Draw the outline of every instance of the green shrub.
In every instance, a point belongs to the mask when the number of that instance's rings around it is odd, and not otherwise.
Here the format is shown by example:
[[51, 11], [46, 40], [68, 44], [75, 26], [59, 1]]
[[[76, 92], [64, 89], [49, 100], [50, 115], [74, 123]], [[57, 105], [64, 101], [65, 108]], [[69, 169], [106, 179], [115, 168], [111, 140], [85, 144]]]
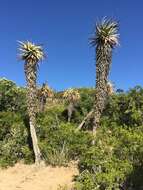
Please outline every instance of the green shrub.
[[72, 117], [72, 122], [76, 124], [79, 124], [87, 113], [92, 109], [94, 103], [95, 93], [95, 89], [93, 88], [81, 88], [79, 89], [78, 90], [79, 94], [80, 92], [80, 99], [76, 106], [75, 107], [75, 111]]
[[143, 119], [142, 115], [143, 109], [143, 89], [139, 86], [134, 87], [136, 88], [131, 89], [126, 93], [116, 94], [111, 97], [108, 99], [106, 107], [104, 111], [103, 117], [108, 123], [115, 122], [119, 125], [131, 127], [136, 127], [140, 125], [143, 125]]
[[[69, 161], [74, 159], [78, 159], [86, 149], [90, 146], [91, 142], [91, 137], [88, 133], [84, 132], [75, 132], [75, 124], [65, 123], [62, 115], [63, 107], [58, 106], [48, 110], [44, 113], [39, 114], [38, 119], [37, 118], [38, 124], [36, 130], [38, 135], [39, 143], [42, 153], [43, 157], [47, 164], [58, 165], [66, 165]], [[13, 112], [0, 112], [0, 163], [3, 165], [12, 165], [18, 161], [22, 159], [27, 163], [33, 162], [33, 158], [34, 158], [32, 149], [31, 144], [31, 138], [29, 135], [29, 127], [26, 121], [27, 119], [20, 115]]]
[[90, 147], [81, 157], [79, 163], [79, 169], [81, 173], [77, 178], [76, 189], [83, 190], [87, 189], [112, 190], [121, 190], [125, 185], [126, 189], [133, 187], [132, 189], [136, 190], [141, 189], [143, 184], [140, 179], [143, 175], [142, 170], [140, 169], [141, 173], [140, 174], [141, 177], [137, 180], [134, 180], [133, 176], [135, 176], [135, 168], [139, 168], [143, 166], [142, 158], [143, 156], [142, 146], [143, 142], [143, 130], [142, 132], [143, 127], [139, 127], [135, 130], [131, 129], [126, 129], [122, 127], [114, 126], [111, 128], [104, 127], [98, 130], [96, 139], [95, 146]]
[[40, 139], [40, 146], [44, 157], [47, 163], [49, 164], [49, 163], [53, 165], [65, 165], [71, 160], [75, 159], [79, 159], [79, 158], [85, 150], [89, 147], [91, 143], [91, 139], [90, 135], [85, 133], [86, 132], [75, 132], [75, 127], [73, 124], [65, 123], [62, 123], [57, 126], [58, 127], [45, 126], [44, 123], [40, 129], [40, 133], [43, 134]]
[[[54, 166], [61, 165], [66, 166], [69, 161], [73, 160], [77, 160], [79, 161], [78, 165], [80, 173], [76, 178], [74, 190], [120, 190], [124, 189], [129, 190], [143, 190], [143, 158], [143, 119], [142, 115], [143, 111], [143, 89], [138, 86], [125, 93], [118, 93], [108, 98], [105, 110], [102, 116], [101, 127], [97, 131], [95, 146], [91, 146], [92, 137], [90, 134], [90, 128], [92, 125], [92, 121], [87, 122], [86, 130], [75, 132], [76, 128], [83, 118], [92, 108], [94, 101], [95, 89], [79, 89], [81, 98], [76, 106], [76, 110], [72, 118], [71, 124], [67, 122], [67, 117], [65, 112], [66, 108], [65, 102], [60, 99], [63, 92], [60, 92], [55, 95], [58, 99], [59, 104], [55, 102], [47, 105], [45, 112], [37, 114], [37, 125], [36, 130], [42, 155], [48, 165], [49, 164]], [[34, 157], [31, 142], [31, 138], [29, 132], [29, 127], [26, 110], [25, 89], [17, 87], [15, 83], [6, 79], [1, 79], [0, 82], [0, 166], [6, 167], [6, 166], [14, 164], [20, 160], [22, 160], [26, 163], [30, 163], [34, 161]]]
[[26, 109], [26, 89], [25, 89], [21, 87], [15, 86], [17, 85], [13, 82], [9, 80], [3, 78], [1, 79], [0, 80], [0, 111], [10, 111], [17, 112], [22, 114], [25, 113]]
[[57, 108], [59, 109], [55, 108], [51, 111], [51, 110], [46, 111], [44, 114], [39, 115], [38, 120], [38, 126], [37, 132], [39, 137], [41, 150], [43, 155], [45, 159], [48, 164], [57, 165], [64, 165], [70, 160], [74, 159], [78, 159], [85, 150], [90, 146], [91, 142], [91, 137], [88, 133], [80, 131], [79, 132], [75, 132], [76, 126], [75, 124], [67, 123], [65, 123], [63, 116], [62, 118], [62, 114], [63, 108]]
[[[29, 154], [32, 155], [31, 151], [28, 146], [28, 133], [23, 121], [20, 115], [12, 112], [0, 112], [0, 165], [5, 166], [9, 165], [13, 165], [15, 163], [19, 160], [23, 159], [31, 161], [33, 157], [34, 156], [29, 156]], [[26, 151], [25, 151], [27, 148], [27, 154]]]

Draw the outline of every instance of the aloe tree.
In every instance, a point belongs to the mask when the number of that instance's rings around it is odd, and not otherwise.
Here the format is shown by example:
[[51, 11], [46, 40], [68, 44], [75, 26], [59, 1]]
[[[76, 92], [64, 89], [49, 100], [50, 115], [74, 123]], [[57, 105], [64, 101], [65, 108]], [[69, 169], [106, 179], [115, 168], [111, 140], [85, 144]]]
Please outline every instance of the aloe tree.
[[94, 112], [93, 131], [93, 135], [97, 134], [96, 133], [96, 130], [99, 126], [100, 125], [100, 121], [101, 115], [105, 106], [105, 102], [108, 94], [107, 86], [108, 82], [108, 78], [111, 64], [112, 60], [112, 51], [117, 44], [118, 46], [118, 36], [119, 38], [118, 31], [118, 23], [115, 21], [111, 19], [104, 18], [102, 21], [96, 24], [96, 30], [94, 35], [91, 39], [91, 44], [96, 50], [96, 92], [95, 99]]
[[46, 103], [48, 98], [53, 98], [54, 94], [53, 90], [45, 83], [43, 83], [42, 88], [38, 89], [38, 97], [40, 104], [40, 111], [43, 112], [45, 108]]
[[27, 85], [27, 106], [28, 110], [29, 118], [30, 131], [32, 140], [33, 148], [35, 156], [35, 163], [38, 164], [42, 161], [40, 149], [39, 149], [37, 137], [36, 132], [36, 113], [37, 111], [36, 106], [37, 108], [36, 101], [37, 97], [36, 88], [37, 70], [39, 65], [38, 64], [44, 57], [44, 53], [42, 47], [38, 45], [35, 45], [35, 44], [28, 41], [26, 42], [19, 42], [19, 44], [20, 58], [25, 62], [24, 66], [25, 74]]
[[71, 89], [68, 89], [64, 92], [63, 97], [67, 100], [69, 104], [67, 109], [68, 111], [68, 122], [72, 121], [71, 120], [72, 115], [75, 108], [75, 105], [80, 98], [80, 96], [79, 92], [75, 89], [69, 88]]

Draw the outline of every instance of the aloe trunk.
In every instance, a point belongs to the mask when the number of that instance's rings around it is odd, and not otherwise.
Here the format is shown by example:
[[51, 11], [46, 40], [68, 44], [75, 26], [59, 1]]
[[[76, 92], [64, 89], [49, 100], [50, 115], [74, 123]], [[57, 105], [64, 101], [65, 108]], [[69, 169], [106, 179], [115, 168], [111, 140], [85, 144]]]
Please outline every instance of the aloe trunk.
[[[109, 20], [104, 18], [100, 24], [99, 22], [96, 26], [96, 33], [94, 37], [92, 38], [91, 39], [91, 45], [96, 47], [96, 91], [94, 108], [94, 112], [93, 129], [93, 137], [95, 136], [97, 128], [101, 125], [100, 124], [101, 116], [105, 106], [106, 99], [108, 95], [107, 87], [108, 79], [110, 68], [110, 66], [112, 62], [112, 51], [114, 47], [118, 44], [118, 33], [117, 35], [118, 27], [118, 23], [110, 19]], [[93, 143], [94, 145], [94, 141], [93, 139]]]
[[38, 145], [38, 141], [36, 133], [36, 121], [37, 105], [36, 106], [37, 99], [36, 86], [37, 70], [37, 66], [35, 62], [31, 60], [30, 61], [25, 63], [25, 73], [27, 84], [27, 102], [29, 118], [30, 132], [32, 140], [33, 149], [35, 157], [35, 163], [38, 164], [41, 162], [41, 155], [40, 150]]

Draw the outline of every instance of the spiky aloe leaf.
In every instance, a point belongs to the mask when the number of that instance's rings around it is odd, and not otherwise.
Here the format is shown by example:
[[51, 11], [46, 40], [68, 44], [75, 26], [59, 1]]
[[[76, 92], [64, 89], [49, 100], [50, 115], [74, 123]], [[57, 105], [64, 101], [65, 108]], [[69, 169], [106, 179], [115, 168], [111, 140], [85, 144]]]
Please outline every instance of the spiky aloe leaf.
[[79, 92], [75, 89], [70, 88], [68, 89], [64, 92], [63, 97], [69, 101], [75, 102], [79, 100], [80, 99], [80, 95]]
[[24, 42], [19, 41], [20, 46], [19, 49], [20, 53], [20, 57], [21, 59], [26, 61], [31, 60], [35, 61], [36, 62], [40, 61], [41, 59], [42, 61], [45, 56], [44, 53], [42, 46], [38, 45], [36, 45], [33, 43], [28, 41]]
[[96, 30], [94, 35], [91, 39], [90, 37], [90, 42], [92, 46], [104, 46], [102, 45], [106, 46], [107, 45], [111, 47], [112, 48], [117, 45], [119, 44], [118, 39], [119, 39], [118, 28], [118, 22], [115, 21], [111, 19], [107, 19], [106, 17], [102, 19], [102, 21], [97, 23], [96, 26]]
[[38, 91], [38, 95], [40, 96], [49, 97], [47, 98], [52, 98], [54, 96], [54, 92], [45, 82], [42, 87], [42, 89], [41, 87]]

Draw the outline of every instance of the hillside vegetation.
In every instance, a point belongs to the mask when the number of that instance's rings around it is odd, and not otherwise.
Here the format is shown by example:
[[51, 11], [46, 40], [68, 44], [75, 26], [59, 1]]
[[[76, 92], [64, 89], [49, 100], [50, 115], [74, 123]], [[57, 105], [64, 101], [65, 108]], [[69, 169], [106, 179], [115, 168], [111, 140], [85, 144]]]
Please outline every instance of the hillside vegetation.
[[[70, 161], [77, 161], [80, 174], [74, 178], [75, 184], [73, 188], [75, 190], [142, 190], [143, 188], [143, 133], [143, 88], [137, 85], [135, 88], [131, 89], [127, 92], [119, 91], [108, 98], [106, 102], [106, 106], [102, 115], [101, 122], [101, 127], [97, 129], [97, 132], [94, 145], [92, 145], [91, 120], [86, 123], [80, 131], [75, 130], [88, 112], [92, 109], [95, 95], [95, 90], [91, 88], [85, 88], [77, 89], [80, 95], [80, 99], [76, 102], [70, 122], [68, 122], [68, 101], [63, 98], [63, 92], [54, 92], [54, 96], [47, 101], [44, 110], [38, 112], [36, 117], [37, 123], [36, 131], [39, 141], [39, 145], [43, 159], [47, 165], [58, 166], [67, 166]], [[27, 164], [34, 163], [34, 155], [29, 130], [28, 115], [26, 107], [26, 89], [18, 86], [12, 81], [2, 78], [0, 81], [0, 166], [3, 167], [12, 166], [17, 162], [22, 161]], [[39, 106], [39, 102], [37, 98], [37, 110]]]

